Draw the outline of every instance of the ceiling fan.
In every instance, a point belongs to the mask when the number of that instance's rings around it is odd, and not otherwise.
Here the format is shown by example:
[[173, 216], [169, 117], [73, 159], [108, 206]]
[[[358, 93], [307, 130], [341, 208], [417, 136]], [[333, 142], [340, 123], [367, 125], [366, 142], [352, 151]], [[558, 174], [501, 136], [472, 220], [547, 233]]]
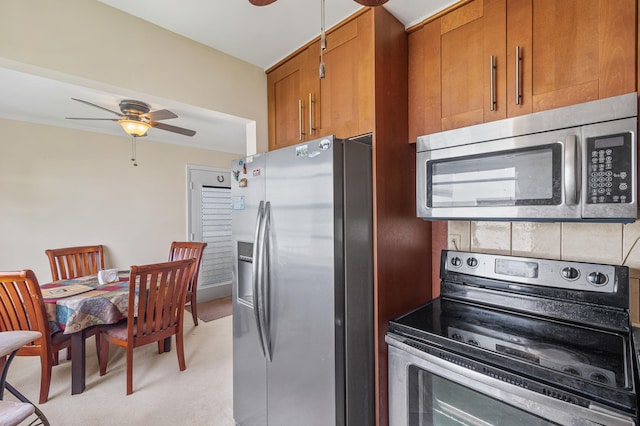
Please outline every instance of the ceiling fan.
[[146, 136], [148, 129], [155, 128], [180, 134], [187, 136], [192, 136], [197, 133], [192, 130], [158, 122], [158, 121], [170, 119], [179, 117], [174, 113], [166, 109], [150, 111], [150, 106], [146, 103], [141, 101], [128, 99], [120, 101], [119, 106], [121, 112], [117, 112], [81, 99], [71, 98], [72, 100], [83, 103], [96, 108], [102, 109], [118, 116], [120, 118], [94, 118], [72, 117], [66, 117], [67, 119], [80, 120], [97, 120], [116, 121], [121, 125], [126, 133], [134, 137], [139, 137]]
[[[360, 4], [366, 6], [373, 7], [380, 6], [386, 3], [389, 0], [353, 0]], [[249, 0], [250, 3], [256, 6], [265, 6], [270, 4], [276, 1], [277, 0]]]

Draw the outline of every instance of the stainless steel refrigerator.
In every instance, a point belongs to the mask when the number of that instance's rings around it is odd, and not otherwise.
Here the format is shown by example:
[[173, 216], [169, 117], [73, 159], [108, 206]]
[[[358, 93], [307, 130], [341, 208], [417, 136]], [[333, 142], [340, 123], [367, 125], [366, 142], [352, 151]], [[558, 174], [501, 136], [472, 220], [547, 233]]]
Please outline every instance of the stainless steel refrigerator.
[[297, 426], [332, 425], [375, 425], [374, 378], [372, 180], [371, 136], [354, 140], [343, 140], [327, 137], [238, 160], [232, 162], [232, 223], [234, 247], [233, 316], [233, 400], [235, 422], [239, 425]]

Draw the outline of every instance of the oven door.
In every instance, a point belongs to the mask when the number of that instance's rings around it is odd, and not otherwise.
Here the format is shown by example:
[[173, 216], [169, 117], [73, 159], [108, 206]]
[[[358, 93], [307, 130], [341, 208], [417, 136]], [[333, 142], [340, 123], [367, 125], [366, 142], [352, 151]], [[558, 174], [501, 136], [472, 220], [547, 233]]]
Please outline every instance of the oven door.
[[[537, 393], [499, 379], [485, 375], [463, 366], [464, 362], [454, 363], [429, 354], [403, 343], [404, 338], [388, 333], [386, 340], [389, 345], [389, 422], [391, 426], [464, 425], [484, 426], [489, 425], [637, 425], [632, 417], [594, 404], [588, 408]], [[504, 374], [513, 382], [517, 382], [513, 375]], [[451, 361], [456, 356], [450, 356]]]
[[538, 220], [579, 220], [581, 216], [580, 199], [581, 170], [580, 153], [581, 128], [570, 128], [562, 130], [419, 152], [417, 156], [417, 216], [427, 219], [499, 219], [522, 220], [534, 218]]

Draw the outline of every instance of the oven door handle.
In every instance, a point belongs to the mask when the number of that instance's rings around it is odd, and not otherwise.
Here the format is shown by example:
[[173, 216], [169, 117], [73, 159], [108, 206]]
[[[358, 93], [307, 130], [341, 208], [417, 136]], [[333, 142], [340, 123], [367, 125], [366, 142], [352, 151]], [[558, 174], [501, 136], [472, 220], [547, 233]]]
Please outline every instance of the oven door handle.
[[578, 201], [578, 193], [579, 189], [578, 182], [578, 177], [580, 174], [580, 170], [579, 153], [577, 147], [577, 137], [574, 135], [570, 135], [565, 138], [564, 143], [564, 179], [565, 201], [565, 205], [576, 205]]

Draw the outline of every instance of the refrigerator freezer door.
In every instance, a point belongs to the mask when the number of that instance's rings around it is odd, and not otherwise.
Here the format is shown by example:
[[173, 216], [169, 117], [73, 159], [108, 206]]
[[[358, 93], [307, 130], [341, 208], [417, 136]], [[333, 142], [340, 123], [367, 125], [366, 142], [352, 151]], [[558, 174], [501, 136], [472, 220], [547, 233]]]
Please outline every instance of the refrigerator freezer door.
[[232, 292], [233, 314], [233, 401], [234, 417], [236, 424], [243, 426], [263, 426], [267, 424], [266, 375], [266, 360], [261, 350], [259, 333], [254, 313], [255, 297], [252, 279], [253, 261], [253, 251], [259, 204], [265, 197], [265, 184], [264, 155], [256, 155], [251, 158], [232, 162], [232, 230], [234, 241], [234, 271]]
[[334, 238], [335, 214], [334, 197], [334, 158], [333, 139], [326, 138], [322, 146], [316, 141], [268, 152], [267, 199], [271, 204], [269, 246], [270, 279], [267, 291], [268, 340], [271, 346], [272, 360], [268, 365], [268, 425], [303, 425], [308, 426], [333, 424], [336, 417], [336, 408], [335, 329], [336, 325], [334, 283], [335, 244], [341, 243]]

